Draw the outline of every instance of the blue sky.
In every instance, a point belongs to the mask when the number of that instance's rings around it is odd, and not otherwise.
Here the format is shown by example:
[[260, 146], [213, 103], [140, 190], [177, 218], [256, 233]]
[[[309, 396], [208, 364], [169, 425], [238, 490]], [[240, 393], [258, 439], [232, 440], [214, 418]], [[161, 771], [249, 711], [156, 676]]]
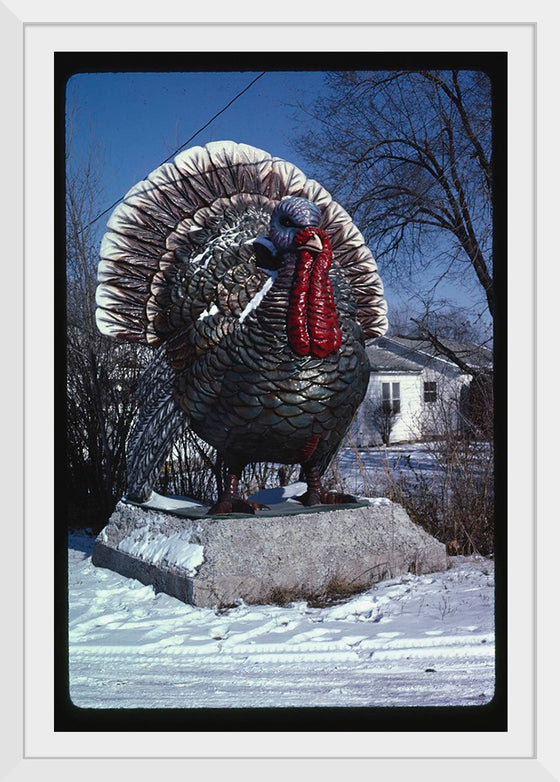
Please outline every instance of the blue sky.
[[[102, 171], [106, 189], [104, 201], [108, 205], [156, 167], [255, 78], [259, 72], [219, 73], [121, 73], [77, 74], [68, 81], [68, 106], [75, 105], [77, 112], [74, 131], [77, 152], [86, 152], [92, 138], [101, 143], [104, 157]], [[225, 139], [248, 143], [289, 160], [305, 170], [305, 162], [292, 150], [291, 141], [302, 128], [295, 105], [297, 100], [311, 101], [324, 86], [324, 77], [321, 72], [273, 73], [266, 74], [208, 127], [197, 136], [189, 146]]]
[[[260, 72], [235, 72], [87, 73], [72, 75], [67, 86], [67, 109], [72, 108], [73, 140], [72, 152], [75, 157], [86, 156], [93, 142], [100, 146], [99, 169], [103, 190], [98, 212], [108, 207], [159, 165], [248, 85]], [[316, 176], [307, 163], [293, 150], [292, 141], [307, 128], [308, 116], [298, 105], [309, 105], [326, 87], [322, 71], [295, 71], [291, 72], [268, 72], [195, 138], [188, 146], [203, 145], [211, 141], [228, 139], [248, 143], [285, 158], [299, 167], [309, 176]], [[379, 264], [390, 309], [408, 301], [410, 294], [388, 283]], [[467, 290], [456, 285], [443, 285], [440, 294], [454, 299], [460, 304], [470, 304]], [[101, 237], [108, 214], [99, 219], [98, 228]]]

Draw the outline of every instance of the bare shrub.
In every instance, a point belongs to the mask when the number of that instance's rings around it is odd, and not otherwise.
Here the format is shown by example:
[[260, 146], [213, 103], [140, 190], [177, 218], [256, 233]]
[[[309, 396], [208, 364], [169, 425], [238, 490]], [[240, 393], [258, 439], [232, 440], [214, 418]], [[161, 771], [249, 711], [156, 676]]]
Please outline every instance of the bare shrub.
[[283, 606], [295, 602], [306, 602], [310, 608], [325, 608], [339, 603], [364, 590], [363, 582], [351, 581], [344, 577], [334, 575], [321, 591], [312, 591], [302, 586], [289, 588], [275, 587], [271, 590], [264, 602], [270, 604]]
[[186, 427], [174, 446], [172, 452], [162, 468], [159, 479], [153, 487], [157, 492], [162, 494], [188, 497], [206, 504], [213, 502], [216, 496], [221, 481], [220, 464], [214, 449], [198, 437]]
[[[216, 450], [186, 427], [163, 468], [154, 488], [158, 493], [189, 497], [205, 504], [212, 504], [222, 489], [224, 477], [224, 464]], [[245, 469], [240, 482], [240, 491], [244, 496], [249, 496], [263, 489], [287, 485], [298, 480], [300, 465], [286, 465], [264, 462], [248, 464]]]
[[392, 431], [397, 420], [398, 414], [394, 407], [387, 400], [383, 400], [374, 402], [367, 399], [365, 403], [368, 408], [368, 414], [371, 422], [381, 438], [383, 445], [389, 445]]
[[250, 463], [246, 468], [242, 480], [242, 490], [249, 496], [263, 489], [286, 485], [298, 481], [300, 469], [300, 465], [284, 465], [266, 462]]
[[[429, 420], [420, 421], [418, 426], [433, 434], [430, 439], [421, 444], [431, 469], [420, 468], [412, 452], [395, 454], [388, 448], [378, 448], [375, 452], [384, 454], [379, 466], [373, 470], [366, 465], [366, 451], [360, 451], [351, 436], [346, 439], [344, 450], [328, 471], [329, 488], [352, 493], [357, 487], [364, 496], [376, 497], [383, 496], [403, 506], [413, 521], [446, 545], [449, 555], [477, 553], [490, 556], [494, 549], [494, 480], [493, 413], [490, 381], [481, 382], [477, 380], [468, 390], [470, 403], [474, 389], [475, 404], [462, 405], [459, 398], [450, 402], [447, 395], [429, 409]], [[348, 462], [348, 449], [352, 451], [351, 470], [341, 468], [340, 459], [345, 457]]]
[[101, 197], [98, 150], [93, 147], [82, 161], [71, 154], [71, 120], [69, 124], [69, 136], [67, 141], [66, 198], [66, 403], [64, 411], [66, 430], [64, 446], [64, 489], [68, 521], [78, 527], [91, 527], [96, 530], [103, 526], [124, 490], [125, 478], [125, 447], [129, 430], [136, 414], [135, 387], [146, 361], [145, 351], [138, 346], [115, 343], [102, 337], [95, 324], [95, 303], [96, 271], [101, 229], [91, 223]]
[[430, 445], [435, 461], [439, 463], [439, 469], [429, 476], [412, 468], [406, 473], [389, 471], [386, 476], [386, 494], [393, 501], [403, 505], [413, 521], [445, 544], [450, 555], [479, 553], [486, 556], [493, 553], [494, 507], [493, 472], [493, 460], [489, 444], [479, 448], [463, 440], [458, 442], [452, 451], [441, 447], [439, 441]]

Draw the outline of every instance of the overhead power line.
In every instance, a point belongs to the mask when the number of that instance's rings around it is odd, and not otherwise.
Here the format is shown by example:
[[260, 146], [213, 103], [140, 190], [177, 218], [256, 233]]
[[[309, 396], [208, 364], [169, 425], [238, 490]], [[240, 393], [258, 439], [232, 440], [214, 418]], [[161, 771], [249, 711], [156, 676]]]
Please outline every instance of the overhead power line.
[[201, 132], [205, 129], [219, 116], [223, 113], [237, 100], [253, 86], [266, 72], [262, 72], [256, 77], [240, 92], [233, 98], [219, 111], [204, 125], [200, 128], [188, 139], [162, 162], [160, 165], [162, 165], [170, 160], [188, 144]]
[[[159, 164], [161, 166], [173, 158], [199, 134], [204, 130], [218, 117], [222, 114], [235, 102], [244, 94], [261, 78], [267, 73], [262, 71], [242, 90], [238, 93], [221, 109], [216, 113], [202, 126], [198, 129], [183, 143], [172, 153]], [[123, 195], [89, 222], [80, 232], [81, 233], [86, 230], [98, 220], [110, 211], [124, 199]]]

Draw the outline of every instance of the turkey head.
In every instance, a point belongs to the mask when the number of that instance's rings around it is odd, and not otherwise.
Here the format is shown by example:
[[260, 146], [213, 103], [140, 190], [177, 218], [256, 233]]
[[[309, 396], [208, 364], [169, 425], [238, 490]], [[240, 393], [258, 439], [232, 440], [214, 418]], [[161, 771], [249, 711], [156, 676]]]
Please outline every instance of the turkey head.
[[317, 205], [305, 198], [287, 197], [280, 202], [271, 215], [269, 235], [255, 239], [255, 251], [259, 265], [270, 270], [277, 270], [281, 265], [293, 272], [287, 318], [287, 334], [290, 347], [296, 355], [323, 358], [339, 349], [341, 344], [341, 333], [329, 273], [332, 261], [332, 249], [327, 233], [319, 227], [322, 212]]

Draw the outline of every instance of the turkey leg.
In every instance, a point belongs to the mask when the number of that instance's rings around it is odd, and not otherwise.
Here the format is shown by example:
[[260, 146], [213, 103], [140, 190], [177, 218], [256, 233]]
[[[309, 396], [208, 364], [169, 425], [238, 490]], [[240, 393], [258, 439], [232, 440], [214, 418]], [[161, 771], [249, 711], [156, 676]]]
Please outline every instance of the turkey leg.
[[232, 513], [249, 513], [254, 514], [256, 510], [262, 507], [258, 503], [245, 500], [240, 497], [238, 489], [239, 481], [245, 465], [241, 466], [237, 465], [233, 467], [228, 466], [227, 471], [226, 487], [219, 497], [217, 502], [209, 509], [207, 515], [220, 515]]
[[321, 483], [319, 471], [317, 467], [308, 465], [304, 463], [302, 469], [304, 478], [307, 483], [308, 489], [306, 493], [297, 498], [303, 505], [307, 507], [324, 504], [358, 503], [358, 500], [352, 495], [336, 492], [328, 492], [324, 490]]

